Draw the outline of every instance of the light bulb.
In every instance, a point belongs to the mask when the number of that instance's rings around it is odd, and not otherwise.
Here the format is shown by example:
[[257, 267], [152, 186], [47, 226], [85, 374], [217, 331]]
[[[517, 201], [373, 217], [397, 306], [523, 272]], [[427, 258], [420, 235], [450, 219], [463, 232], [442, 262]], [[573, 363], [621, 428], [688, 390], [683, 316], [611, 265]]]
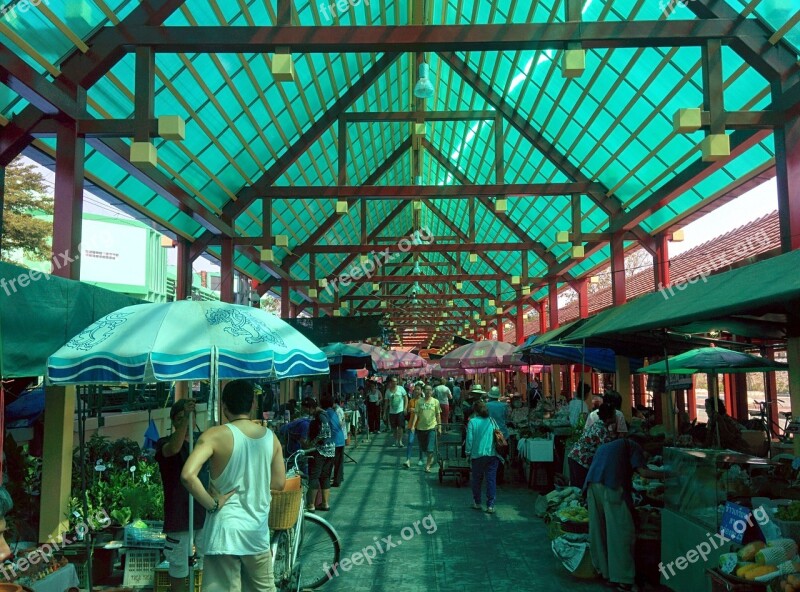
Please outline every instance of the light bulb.
[[431, 98], [434, 94], [434, 88], [428, 76], [429, 72], [429, 68], [428, 64], [424, 62], [420, 64], [419, 71], [419, 78], [414, 88], [414, 96], [421, 99]]

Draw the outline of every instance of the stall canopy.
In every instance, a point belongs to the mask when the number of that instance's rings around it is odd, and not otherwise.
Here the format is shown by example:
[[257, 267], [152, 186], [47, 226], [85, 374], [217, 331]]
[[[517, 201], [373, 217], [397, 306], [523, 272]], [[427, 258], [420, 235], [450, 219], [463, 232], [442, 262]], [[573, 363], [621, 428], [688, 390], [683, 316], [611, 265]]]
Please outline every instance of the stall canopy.
[[800, 251], [793, 251], [764, 261], [705, 278], [698, 278], [696, 282], [645, 295], [624, 305], [607, 310], [590, 319], [581, 327], [567, 336], [564, 341], [574, 342], [618, 334], [629, 334], [657, 329], [676, 328], [701, 321], [734, 322], [765, 323], [774, 330], [788, 323], [790, 315], [796, 312], [800, 299], [800, 276], [796, 271], [800, 265]]
[[[576, 345], [550, 343], [542, 346], [536, 345], [535, 335], [517, 349], [523, 359], [532, 364], [558, 364], [562, 363], [581, 364], [588, 366], [602, 372], [616, 372], [616, 359], [615, 352], [608, 348], [588, 347], [584, 348]], [[642, 358], [638, 357], [630, 360], [631, 367], [638, 367], [642, 365]]]
[[139, 304], [143, 301], [84, 283], [37, 273], [25, 268], [6, 263], [0, 261], [0, 375], [4, 378], [28, 376], [44, 376], [47, 358], [85, 328], [105, 315], [130, 305]]

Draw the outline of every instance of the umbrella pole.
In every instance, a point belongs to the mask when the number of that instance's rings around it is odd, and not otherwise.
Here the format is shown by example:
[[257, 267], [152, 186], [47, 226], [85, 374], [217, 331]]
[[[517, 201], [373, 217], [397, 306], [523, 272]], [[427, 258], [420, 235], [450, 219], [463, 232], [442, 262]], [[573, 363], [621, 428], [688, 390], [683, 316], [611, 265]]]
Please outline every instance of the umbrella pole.
[[[194, 499], [191, 493], [189, 493], [189, 506], [188, 510], [189, 530], [189, 569], [188, 574], [189, 590], [194, 592], [194, 560], [195, 556], [194, 545]], [[192, 411], [189, 416], [188, 426], [189, 432], [189, 453], [192, 454], [194, 447], [194, 430], [196, 419], [196, 412]]]
[[[717, 416], [715, 423], [715, 442], [717, 447], [721, 447], [721, 441], [719, 431], [719, 423], [718, 419], [719, 411], [719, 398], [718, 375], [715, 370], [707, 375], [707, 379], [709, 394], [712, 394], [715, 412]], [[712, 382], [713, 384], [713, 391], [712, 388]]]
[[[666, 371], [665, 376], [665, 389], [664, 396], [668, 399], [669, 419], [669, 432], [674, 434], [674, 426], [675, 422], [674, 413], [674, 407], [672, 403], [672, 396], [668, 388], [669, 376], [670, 376], [669, 367], [669, 358], [666, 347], [664, 345], [663, 352], [664, 350], [665, 368]], [[663, 403], [662, 408], [663, 410]]]

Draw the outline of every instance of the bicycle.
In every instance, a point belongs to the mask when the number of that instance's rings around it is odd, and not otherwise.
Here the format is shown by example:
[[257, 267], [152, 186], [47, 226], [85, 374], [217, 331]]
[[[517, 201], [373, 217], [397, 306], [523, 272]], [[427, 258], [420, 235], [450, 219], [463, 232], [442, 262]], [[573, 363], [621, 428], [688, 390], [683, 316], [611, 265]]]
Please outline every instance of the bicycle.
[[780, 442], [785, 443], [790, 441], [790, 437], [788, 429], [791, 421], [791, 413], [781, 412], [780, 415], [784, 417], [785, 423], [782, 428], [777, 422], [773, 421], [767, 411], [767, 407], [773, 404], [779, 404], [784, 402], [779, 398], [777, 401], [752, 401], [758, 406], [757, 410], [748, 410], [749, 415], [753, 418], [745, 424], [748, 429], [755, 429], [765, 432], [765, 441], [764, 445], [765, 449], [759, 452], [759, 456], [764, 456], [772, 451], [772, 447], [776, 439]]
[[302, 485], [300, 491], [301, 496], [296, 520], [292, 528], [271, 530], [271, 546], [275, 584], [279, 592], [294, 592], [315, 589], [321, 586], [333, 577], [333, 567], [338, 564], [341, 551], [340, 540], [337, 532], [329, 522], [313, 513], [305, 512], [305, 498], [308, 486], [306, 477], [298, 467], [298, 461], [306, 452], [301, 450], [286, 458], [287, 472], [287, 479], [300, 476]]

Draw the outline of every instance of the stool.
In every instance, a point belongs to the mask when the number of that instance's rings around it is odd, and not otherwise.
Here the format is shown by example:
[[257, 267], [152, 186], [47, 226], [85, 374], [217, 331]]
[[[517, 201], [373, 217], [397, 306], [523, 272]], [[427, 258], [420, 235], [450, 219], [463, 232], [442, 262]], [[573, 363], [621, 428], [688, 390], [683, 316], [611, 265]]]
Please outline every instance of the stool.
[[528, 487], [540, 491], [551, 491], [553, 488], [553, 462], [528, 462], [529, 470]]

